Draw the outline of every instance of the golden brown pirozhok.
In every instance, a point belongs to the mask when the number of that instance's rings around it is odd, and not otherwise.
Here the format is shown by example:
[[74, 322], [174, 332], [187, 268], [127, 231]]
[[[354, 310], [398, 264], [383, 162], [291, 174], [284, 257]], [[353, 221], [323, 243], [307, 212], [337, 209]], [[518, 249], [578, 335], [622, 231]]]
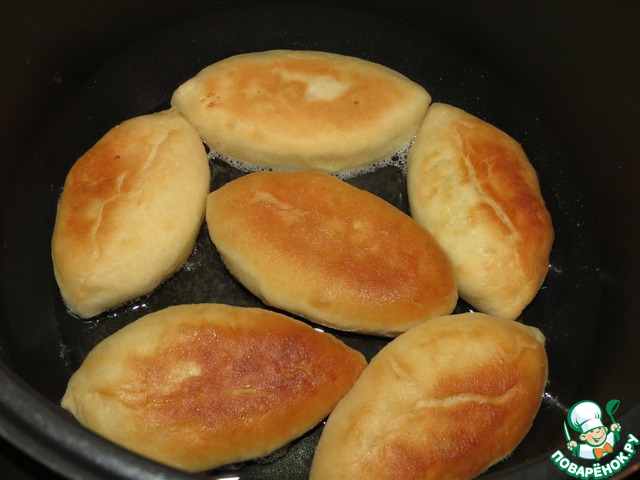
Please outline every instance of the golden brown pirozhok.
[[452, 260], [461, 297], [480, 311], [508, 319], [515, 319], [536, 295], [547, 274], [554, 232], [550, 217], [541, 194], [537, 176], [521, 146], [504, 132], [456, 107], [435, 103], [430, 108], [408, 156], [408, 192], [412, 216], [432, 233]]
[[321, 421], [353, 384], [366, 363], [362, 355], [326, 333], [322, 333], [299, 321], [265, 310], [213, 304], [200, 304], [171, 307], [145, 316], [105, 339], [92, 350], [78, 371], [72, 376], [62, 402], [86, 427], [115, 442], [156, 461], [188, 471], [199, 471], [266, 455], [301, 435]]
[[448, 258], [429, 233], [408, 216], [381, 198], [327, 174], [308, 172], [261, 172], [245, 175], [212, 192], [208, 197], [206, 218], [210, 235], [228, 268], [249, 290], [269, 304], [330, 327], [364, 333], [393, 336], [430, 318], [452, 312], [457, 302], [457, 291], [452, 268]]
[[232, 56], [209, 66], [180, 86], [175, 92], [171, 101], [198, 130], [205, 141], [216, 152], [255, 166], [336, 172], [369, 164], [391, 156], [410, 142], [425, 114], [431, 98], [424, 88], [392, 69], [354, 57], [314, 51], [274, 50]]
[[438, 480], [474, 478], [514, 450], [529, 430], [540, 404], [547, 377], [547, 361], [542, 333], [536, 328], [478, 313], [468, 313], [433, 319], [412, 329], [393, 340], [375, 356], [350, 391], [338, 404], [327, 421], [315, 453], [310, 476], [311, 480], [408, 479]]
[[58, 206], [52, 241], [52, 255], [56, 278], [64, 300], [71, 311], [82, 317], [90, 317], [152, 291], [184, 262], [192, 250], [203, 219], [210, 178], [208, 159], [198, 134], [175, 109], [139, 117], [126, 121], [111, 130], [75, 163], [68, 174]]

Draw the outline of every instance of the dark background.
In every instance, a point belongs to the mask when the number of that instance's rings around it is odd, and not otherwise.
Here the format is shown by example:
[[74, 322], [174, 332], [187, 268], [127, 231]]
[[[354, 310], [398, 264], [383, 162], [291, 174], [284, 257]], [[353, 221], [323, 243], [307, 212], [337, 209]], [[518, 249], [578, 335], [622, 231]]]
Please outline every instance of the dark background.
[[[640, 206], [638, 136], [640, 101], [640, 4], [636, 2], [578, 2], [450, 1], [399, 2], [365, 1], [317, 2], [381, 11], [400, 18], [408, 24], [428, 30], [476, 58], [518, 89], [519, 95], [544, 116], [544, 123], [554, 129], [586, 190], [600, 238], [602, 259], [601, 276], [604, 288], [602, 339], [593, 350], [593, 363], [587, 366], [599, 382], [583, 386], [597, 399], [607, 399], [622, 388], [624, 397], [640, 399], [638, 363], [640, 303], [636, 298], [640, 287], [639, 230]], [[64, 99], [110, 58], [134, 45], [137, 41], [180, 22], [226, 7], [226, 1], [105, 1], [73, 2], [24, 1], [0, 6], [0, 207], [11, 182], [12, 174], [39, 128], [45, 125]], [[0, 440], [0, 472], [2, 478], [57, 479], [54, 475], [5, 442]], [[622, 402], [621, 414], [631, 409], [629, 402]], [[247, 34], [261, 25], [247, 25]], [[621, 387], [621, 375], [629, 377]]]

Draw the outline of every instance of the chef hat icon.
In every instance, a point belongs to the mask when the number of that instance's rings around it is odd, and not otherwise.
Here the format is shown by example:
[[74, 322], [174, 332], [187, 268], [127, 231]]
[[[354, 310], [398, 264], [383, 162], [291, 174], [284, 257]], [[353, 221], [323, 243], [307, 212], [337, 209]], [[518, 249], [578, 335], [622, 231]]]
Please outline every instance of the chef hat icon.
[[589, 401], [583, 401], [574, 405], [568, 412], [567, 417], [569, 425], [575, 430], [582, 433], [586, 433], [595, 428], [604, 426], [601, 420], [602, 415], [602, 411], [596, 402]]

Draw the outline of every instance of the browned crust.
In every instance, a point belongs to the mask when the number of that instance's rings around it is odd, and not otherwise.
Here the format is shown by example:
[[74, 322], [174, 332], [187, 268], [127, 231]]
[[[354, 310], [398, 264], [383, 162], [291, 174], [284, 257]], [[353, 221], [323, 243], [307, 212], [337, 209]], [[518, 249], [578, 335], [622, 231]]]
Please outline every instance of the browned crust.
[[479, 314], [462, 314], [432, 320], [409, 331], [394, 340], [375, 357], [351, 390], [338, 405], [328, 420], [316, 451], [310, 476], [311, 480], [327, 478], [414, 478], [419, 479], [474, 478], [513, 450], [528, 432], [540, 404], [547, 376], [547, 362], [543, 338], [538, 330], [518, 323]]
[[393, 335], [434, 316], [450, 313], [456, 305], [457, 293], [452, 269], [447, 257], [429, 234], [409, 217], [378, 197], [328, 175], [309, 172], [288, 173], [262, 172], [247, 175], [210, 194], [207, 206], [207, 221], [211, 237], [229, 268], [250, 290], [270, 304], [294, 312], [316, 322], [347, 330]]
[[452, 260], [461, 297], [483, 312], [506, 318], [516, 318], [536, 295], [548, 271], [550, 253], [554, 237], [552, 221], [541, 194], [537, 176], [520, 144], [501, 130], [455, 107], [443, 104], [434, 104], [430, 108], [409, 155], [408, 164], [408, 191], [412, 216], [433, 234]]
[[[240, 123], [255, 122], [258, 126], [274, 132], [282, 132], [302, 138], [319, 135], [335, 137], [347, 128], [356, 130], [362, 127], [368, 128], [399, 102], [404, 104], [411, 97], [398, 80], [399, 76], [393, 75], [372, 80], [371, 72], [379, 73], [383, 69], [364, 70], [349, 69], [346, 61], [332, 61], [335, 57], [324, 55], [277, 56], [272, 60], [268, 57], [245, 57], [245, 62], [236, 61], [234, 66], [225, 71], [225, 76], [214, 75], [203, 79], [203, 90], [207, 94], [200, 100], [207, 110], [221, 109], [233, 113], [234, 119]], [[330, 101], [309, 101], [307, 93], [308, 87], [304, 77], [321, 77], [349, 83], [345, 93]], [[226, 85], [234, 85], [231, 90]]]
[[275, 50], [233, 56], [209, 66], [177, 89], [171, 102], [194, 124], [210, 147], [219, 153], [248, 164], [286, 169], [309, 169], [327, 172], [336, 172], [369, 164], [390, 156], [410, 142], [430, 104], [430, 96], [421, 86], [389, 68], [357, 58], [323, 52], [309, 51]]
[[456, 124], [454, 133], [462, 154], [466, 160], [467, 181], [474, 184], [479, 194], [488, 200], [479, 207], [484, 211], [478, 213], [494, 226], [495, 230], [506, 236], [512, 233], [516, 236], [515, 247], [524, 277], [544, 277], [548, 268], [548, 256], [553, 238], [553, 231], [550, 215], [542, 198], [536, 174], [520, 145], [501, 131], [487, 123], [478, 119], [474, 122]]
[[71, 381], [62, 404], [73, 412], [86, 426], [115, 441], [163, 463], [194, 471], [265, 455], [302, 434], [323, 419], [351, 386], [366, 364], [362, 355], [331, 336], [285, 316], [264, 310], [208, 304], [173, 307], [150, 315], [110, 337], [93, 350]]
[[52, 255], [56, 277], [64, 300], [73, 312], [83, 317], [89, 317], [153, 290], [186, 259], [192, 248], [204, 216], [205, 201], [209, 188], [209, 167], [206, 153], [197, 133], [174, 109], [159, 113], [138, 117], [126, 121], [111, 130], [74, 163], [67, 177], [58, 206], [52, 241]]

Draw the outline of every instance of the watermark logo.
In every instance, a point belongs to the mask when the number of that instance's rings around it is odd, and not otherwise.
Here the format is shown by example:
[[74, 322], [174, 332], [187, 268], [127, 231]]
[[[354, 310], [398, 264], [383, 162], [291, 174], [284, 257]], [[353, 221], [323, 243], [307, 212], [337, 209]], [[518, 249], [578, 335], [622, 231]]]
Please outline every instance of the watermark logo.
[[[573, 477], [583, 479], [597, 479], [606, 478], [622, 470], [636, 453], [636, 447], [640, 442], [634, 435], [629, 433], [620, 452], [616, 447], [622, 438], [620, 423], [616, 422], [613, 416], [621, 403], [617, 400], [610, 400], [604, 408], [608, 418], [604, 418], [602, 410], [598, 404], [592, 401], [585, 400], [577, 403], [571, 407], [564, 423], [564, 430], [569, 456], [588, 461], [586, 465], [581, 462], [577, 463], [567, 456], [560, 449], [553, 453], [550, 458], [558, 468]], [[568, 427], [577, 433], [577, 440], [573, 440]], [[609, 426], [604, 425], [607, 420], [611, 420]]]

